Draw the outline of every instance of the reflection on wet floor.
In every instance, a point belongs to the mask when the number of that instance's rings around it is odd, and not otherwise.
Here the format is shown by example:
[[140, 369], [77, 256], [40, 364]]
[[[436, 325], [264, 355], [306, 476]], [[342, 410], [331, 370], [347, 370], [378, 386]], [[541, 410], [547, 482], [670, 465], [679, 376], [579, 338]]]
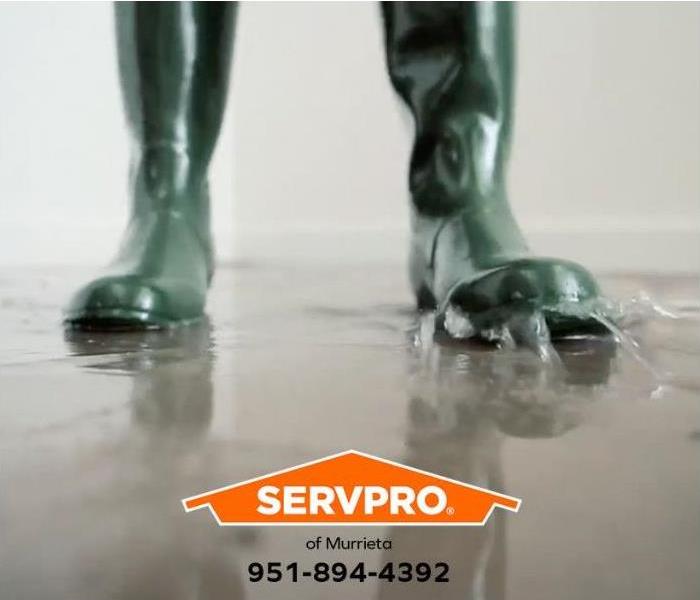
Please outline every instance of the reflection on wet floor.
[[[700, 547], [700, 470], [697, 459], [700, 424], [700, 378], [697, 373], [700, 321], [692, 311], [682, 311], [679, 319], [649, 314], [630, 331], [648, 361], [668, 376], [662, 381], [609, 337], [571, 340], [555, 345], [560, 361], [544, 363], [533, 353], [433, 337], [431, 326], [411, 312], [400, 269], [376, 266], [359, 269], [283, 268], [222, 269], [217, 276], [206, 324], [163, 333], [126, 334], [64, 333], [57, 326], [59, 304], [82, 273], [38, 274], [40, 287], [20, 273], [8, 273], [0, 283], [5, 315], [0, 330], [7, 343], [0, 356], [0, 598], [228, 599], [347, 598], [598, 599], [697, 598], [700, 588], [697, 554]], [[218, 528], [207, 511], [184, 514], [180, 498], [337, 452], [353, 448], [523, 498], [519, 514], [496, 511], [485, 527], [303, 528]], [[313, 562], [341, 560], [375, 567], [389, 561], [449, 562], [450, 584], [369, 582], [270, 584], [248, 582], [247, 565], [252, 561]], [[698, 298], [695, 279], [615, 277], [606, 281], [609, 293], [628, 297], [645, 288], [666, 307]], [[304, 540], [319, 535], [392, 539], [391, 551], [306, 551]]]

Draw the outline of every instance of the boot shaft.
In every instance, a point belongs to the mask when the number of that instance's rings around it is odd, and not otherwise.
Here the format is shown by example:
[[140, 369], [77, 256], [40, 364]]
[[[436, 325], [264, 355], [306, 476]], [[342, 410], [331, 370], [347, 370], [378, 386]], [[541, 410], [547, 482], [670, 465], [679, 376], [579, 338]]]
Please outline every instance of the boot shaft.
[[409, 183], [415, 209], [421, 214], [429, 216], [446, 216], [486, 201], [505, 201], [505, 168], [509, 147], [512, 117], [514, 63], [513, 40], [514, 11], [511, 3], [474, 2], [382, 2], [387, 61], [392, 84], [413, 114], [416, 132], [410, 167]]
[[150, 187], [162, 189], [167, 185], [182, 191], [205, 183], [207, 168], [215, 146], [222, 120], [227, 95], [237, 9], [237, 3], [187, 2], [124, 2], [115, 4], [115, 16], [121, 84], [128, 123], [134, 143], [134, 175], [139, 172], [141, 163]]

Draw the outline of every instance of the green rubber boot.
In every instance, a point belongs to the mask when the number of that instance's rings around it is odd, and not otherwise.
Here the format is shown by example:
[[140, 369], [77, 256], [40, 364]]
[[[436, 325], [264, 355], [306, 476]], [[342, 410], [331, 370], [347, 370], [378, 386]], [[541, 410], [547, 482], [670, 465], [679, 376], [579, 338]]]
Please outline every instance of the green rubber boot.
[[588, 316], [599, 297], [598, 284], [582, 266], [564, 260], [532, 257], [522, 234], [510, 211], [506, 192], [505, 175], [512, 125], [514, 65], [513, 38], [513, 4], [497, 2], [382, 2], [387, 59], [392, 84], [413, 113], [416, 134], [410, 167], [410, 188], [412, 196], [412, 244], [410, 264], [411, 280], [420, 308], [437, 308], [442, 314], [452, 305], [468, 316], [476, 331], [505, 323], [516, 308], [541, 311], [553, 335], [602, 329], [597, 321]]
[[237, 4], [233, 3], [185, 2], [125, 2], [116, 4], [116, 22], [120, 73], [128, 120], [134, 144], [131, 173], [132, 206], [128, 228], [117, 256], [102, 276], [86, 285], [75, 294], [65, 311], [65, 322], [70, 326], [88, 329], [162, 328], [196, 320], [203, 316], [207, 289], [213, 273], [213, 255], [209, 221], [207, 171], [221, 124], [227, 94]]

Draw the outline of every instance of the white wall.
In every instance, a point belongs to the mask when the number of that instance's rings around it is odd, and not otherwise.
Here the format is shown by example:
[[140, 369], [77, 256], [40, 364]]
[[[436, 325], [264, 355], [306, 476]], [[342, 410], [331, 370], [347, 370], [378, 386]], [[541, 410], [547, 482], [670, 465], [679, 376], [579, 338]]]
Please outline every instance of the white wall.
[[[510, 181], [514, 209], [537, 251], [580, 259], [597, 269], [700, 270], [700, 3], [529, 3], [520, 6], [519, 78], [515, 140]], [[373, 3], [247, 3], [241, 8], [234, 65], [233, 96], [212, 173], [218, 253], [221, 258], [308, 255], [311, 237], [328, 249], [329, 256], [398, 258], [404, 253], [407, 226], [406, 167], [411, 134], [385, 75], [378, 7]], [[106, 3], [1, 3], [0, 8], [0, 263], [98, 263], [107, 260], [116, 246], [126, 216], [125, 185], [127, 152], [116, 73], [110, 5]]]

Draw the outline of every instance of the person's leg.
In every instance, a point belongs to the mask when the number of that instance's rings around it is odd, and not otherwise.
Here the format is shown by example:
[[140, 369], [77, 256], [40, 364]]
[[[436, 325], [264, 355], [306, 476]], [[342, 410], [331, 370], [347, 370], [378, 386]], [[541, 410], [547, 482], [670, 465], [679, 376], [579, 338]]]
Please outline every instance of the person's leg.
[[207, 171], [221, 125], [228, 86], [237, 4], [226, 2], [124, 2], [116, 4], [116, 24], [121, 82], [133, 145], [131, 173], [131, 215], [127, 231], [117, 257], [103, 276], [91, 282], [74, 295], [66, 310], [65, 321], [73, 326], [104, 329], [114, 327], [162, 327], [202, 317], [207, 288], [213, 272], [212, 242], [210, 234]]
[[392, 84], [413, 114], [416, 132], [410, 167], [410, 189], [412, 196], [412, 230], [411, 279], [420, 307], [445, 309], [450, 303], [468, 314], [475, 325], [486, 328], [505, 320], [516, 305], [543, 310], [551, 329], [556, 333], [596, 326], [594, 321], [580, 316], [586, 303], [594, 302], [600, 291], [588, 271], [573, 263], [560, 260], [530, 258], [528, 247], [510, 211], [506, 191], [505, 178], [512, 124], [514, 67], [513, 4], [504, 2], [382, 2], [387, 61]]

